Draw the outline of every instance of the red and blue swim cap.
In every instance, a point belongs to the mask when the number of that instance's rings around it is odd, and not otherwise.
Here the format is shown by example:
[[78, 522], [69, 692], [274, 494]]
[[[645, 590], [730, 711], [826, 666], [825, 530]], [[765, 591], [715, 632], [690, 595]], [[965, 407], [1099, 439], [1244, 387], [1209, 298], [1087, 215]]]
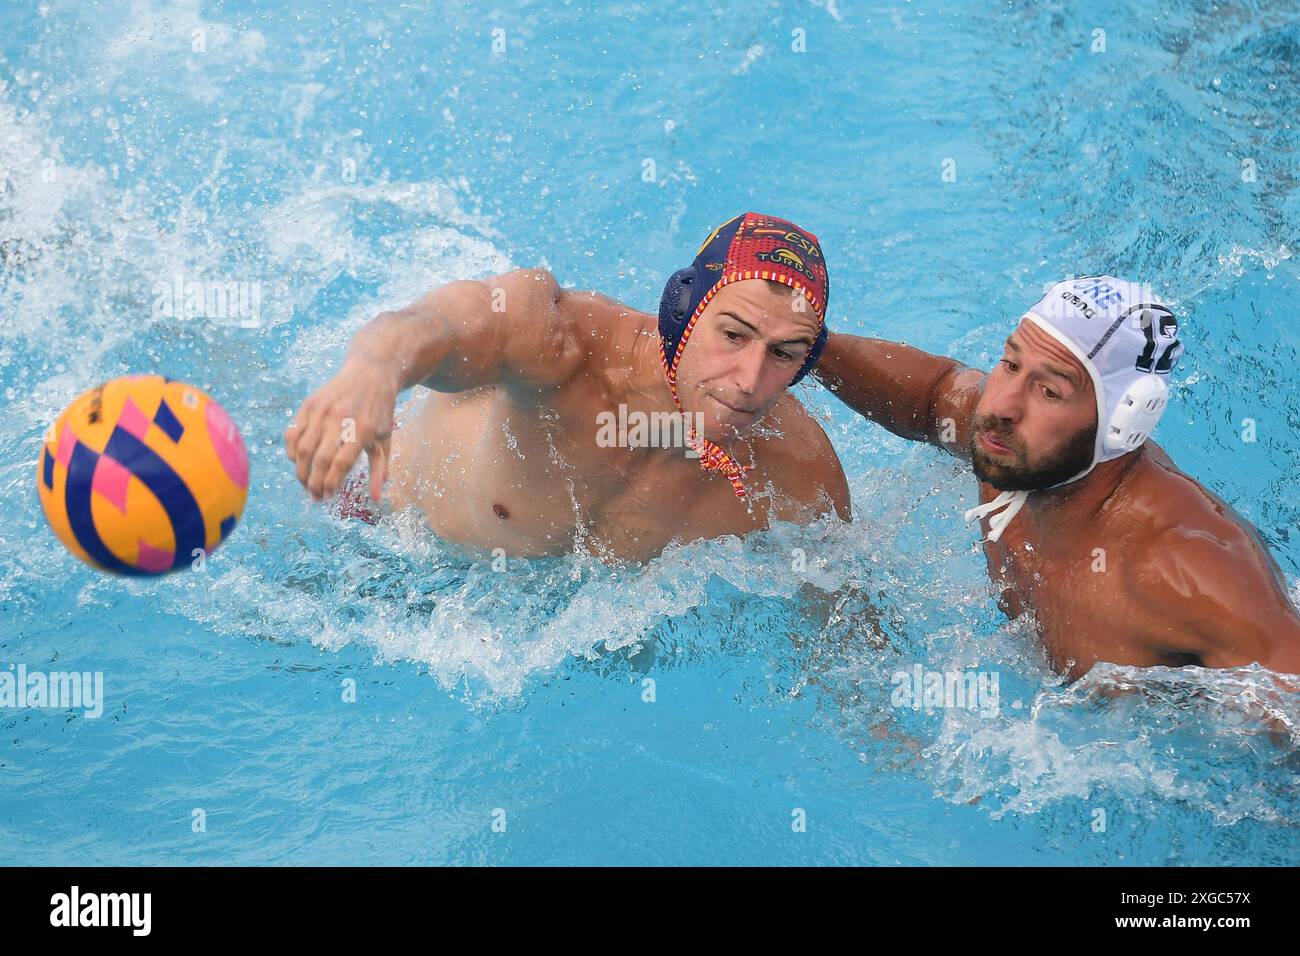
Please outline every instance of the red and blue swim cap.
[[676, 370], [689, 335], [711, 298], [726, 284], [747, 279], [763, 279], [782, 283], [803, 294], [819, 318], [820, 327], [813, 345], [790, 385], [798, 383], [815, 365], [824, 348], [827, 337], [825, 317], [829, 291], [829, 278], [821, 248], [816, 236], [785, 219], [751, 212], [733, 218], [713, 231], [700, 248], [692, 265], [671, 275], [661, 298], [658, 323], [664, 367], [670, 383], [675, 386]]

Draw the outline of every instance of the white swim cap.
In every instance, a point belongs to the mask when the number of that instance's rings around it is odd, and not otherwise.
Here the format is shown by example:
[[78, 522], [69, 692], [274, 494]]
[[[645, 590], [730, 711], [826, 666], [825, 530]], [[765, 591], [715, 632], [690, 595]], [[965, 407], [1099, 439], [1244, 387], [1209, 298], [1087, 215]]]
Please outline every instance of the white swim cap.
[[[1146, 285], [1104, 276], [1091, 276], [1057, 282], [1024, 316], [1068, 349], [1092, 378], [1098, 409], [1098, 422], [1093, 459], [1087, 468], [1053, 488], [1085, 478], [1100, 462], [1116, 459], [1142, 446], [1168, 406], [1169, 376], [1183, 352], [1175, 315], [1157, 299]], [[1024, 504], [1030, 492], [1006, 491], [992, 501], [966, 512], [967, 522], [1006, 509], [990, 519], [989, 540], [996, 541]]]

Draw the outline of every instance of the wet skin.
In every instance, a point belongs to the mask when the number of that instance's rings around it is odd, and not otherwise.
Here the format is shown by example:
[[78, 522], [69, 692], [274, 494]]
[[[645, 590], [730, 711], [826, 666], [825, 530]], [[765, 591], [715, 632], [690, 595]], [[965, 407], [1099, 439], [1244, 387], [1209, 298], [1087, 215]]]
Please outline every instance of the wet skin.
[[[1099, 465], [1087, 477], [1057, 489], [1033, 493], [998, 542], [983, 543], [990, 576], [1001, 588], [1000, 608], [1012, 618], [1028, 613], [1054, 668], [1078, 678], [1099, 661], [1133, 665], [1230, 667], [1256, 662], [1275, 671], [1300, 674], [1300, 619], [1289, 599], [1283, 574], [1255, 530], [1224, 502], [1177, 468], [1161, 448], [1149, 441], [1137, 451]], [[834, 333], [815, 374], [851, 408], [903, 437], [931, 442], [977, 466], [992, 481], [1045, 468], [1082, 443], [1089, 447], [1098, 421], [1092, 381], [1070, 352], [1030, 322], [1024, 322], [1009, 336], [1002, 360], [989, 374], [899, 344]], [[993, 500], [1000, 489], [980, 481], [980, 502]]]
[[[817, 333], [818, 318], [785, 288], [757, 280], [733, 283], [715, 295], [692, 332], [678, 369], [679, 399], [702, 433], [752, 469], [743, 479], [750, 496], [741, 501], [722, 475], [701, 471], [699, 460], [678, 447], [602, 447], [597, 416], [626, 407], [626, 417], [676, 412], [660, 359], [657, 319], [596, 294], [561, 290], [548, 273], [532, 270], [443, 287], [400, 312], [380, 314], [356, 336], [342, 371], [306, 401], [286, 435], [286, 449], [305, 487], [318, 499], [333, 494], [362, 450], [370, 456], [373, 498], [388, 477], [392, 507], [419, 506], [433, 531], [449, 540], [520, 556], [560, 554], [581, 547], [617, 559], [646, 560], [671, 543], [765, 529], [773, 519], [807, 523], [826, 513], [850, 518], [847, 484], [830, 441], [787, 388]], [[401, 412], [401, 428], [390, 428], [398, 392], [419, 383], [433, 390], [415, 394]], [[354, 419], [357, 441], [342, 442], [340, 421]]]

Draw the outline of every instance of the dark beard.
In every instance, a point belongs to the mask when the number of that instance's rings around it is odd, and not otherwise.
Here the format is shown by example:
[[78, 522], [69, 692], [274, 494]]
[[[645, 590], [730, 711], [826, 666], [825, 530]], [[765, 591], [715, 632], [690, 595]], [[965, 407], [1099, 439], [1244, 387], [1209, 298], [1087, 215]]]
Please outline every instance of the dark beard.
[[968, 442], [973, 469], [978, 479], [1000, 491], [1041, 491], [1065, 482], [1087, 469], [1093, 462], [1096, 432], [1094, 428], [1082, 431], [1053, 459], [1035, 468], [1000, 464], [990, 460], [979, 447], [976, 438], [980, 431], [988, 431], [993, 437], [1005, 442], [1009, 432], [997, 419], [985, 419], [975, 423]]

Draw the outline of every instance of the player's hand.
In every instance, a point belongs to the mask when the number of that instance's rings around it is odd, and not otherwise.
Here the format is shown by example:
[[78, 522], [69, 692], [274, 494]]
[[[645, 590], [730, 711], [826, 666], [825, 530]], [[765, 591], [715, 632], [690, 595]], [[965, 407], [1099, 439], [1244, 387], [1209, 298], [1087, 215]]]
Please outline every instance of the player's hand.
[[336, 492], [363, 449], [368, 456], [370, 465], [370, 496], [377, 503], [387, 475], [398, 383], [396, 373], [381, 363], [363, 358], [349, 358], [339, 373], [303, 402], [296, 419], [284, 432], [286, 455], [296, 464], [297, 478], [316, 501]]

